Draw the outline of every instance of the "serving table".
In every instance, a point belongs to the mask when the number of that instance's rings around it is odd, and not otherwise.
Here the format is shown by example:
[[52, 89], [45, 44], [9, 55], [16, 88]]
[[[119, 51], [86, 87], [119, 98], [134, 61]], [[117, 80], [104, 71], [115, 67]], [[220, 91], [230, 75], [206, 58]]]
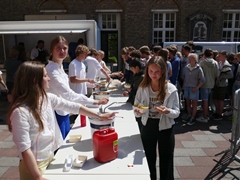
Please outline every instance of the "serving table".
[[[110, 94], [109, 103], [103, 106], [106, 112], [118, 112], [117, 116], [114, 121], [114, 126], [115, 130], [118, 134], [118, 155], [116, 159], [106, 163], [100, 163], [95, 160], [93, 156], [91, 131], [90, 124], [87, 117], [87, 123], [86, 127], [80, 127], [80, 120], [78, 115], [73, 126], [67, 137], [55, 156], [53, 160], [45, 172], [43, 176], [48, 179], [55, 180], [75, 179], [102, 180], [117, 178], [118, 179], [129, 179], [136, 178], [140, 180], [146, 180], [150, 179], [148, 166], [140, 136], [138, 126], [130, 103], [126, 103], [127, 97], [122, 97], [120, 90]], [[64, 171], [64, 166], [65, 158], [69, 155], [73, 155], [75, 159], [79, 155], [83, 155], [88, 157], [86, 162], [81, 169], [73, 167], [67, 172]], [[72, 143], [68, 142], [70, 135], [81, 135], [82, 137], [81, 142]], [[94, 108], [90, 108], [98, 111], [98, 108]]]

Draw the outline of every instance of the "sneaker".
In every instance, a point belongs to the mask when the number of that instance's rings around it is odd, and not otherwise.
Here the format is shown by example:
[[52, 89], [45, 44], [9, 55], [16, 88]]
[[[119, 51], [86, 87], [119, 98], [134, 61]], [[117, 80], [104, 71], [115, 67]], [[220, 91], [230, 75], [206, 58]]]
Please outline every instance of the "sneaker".
[[233, 115], [233, 111], [231, 110], [226, 112], [225, 111], [224, 116], [229, 116]]
[[190, 119], [187, 123], [187, 125], [191, 125], [195, 124], [195, 119], [194, 118], [190, 118]]
[[213, 113], [211, 116], [211, 119], [214, 119], [217, 115], [217, 113]]
[[223, 116], [218, 114], [216, 114], [214, 118], [215, 121], [222, 120], [223, 118]]
[[187, 118], [182, 119], [182, 122], [185, 123], [189, 122], [189, 121], [191, 117], [192, 116], [187, 116]]
[[208, 123], [209, 118], [207, 118], [209, 117], [205, 118], [202, 116], [201, 116], [197, 118], [196, 121], [204, 123]]

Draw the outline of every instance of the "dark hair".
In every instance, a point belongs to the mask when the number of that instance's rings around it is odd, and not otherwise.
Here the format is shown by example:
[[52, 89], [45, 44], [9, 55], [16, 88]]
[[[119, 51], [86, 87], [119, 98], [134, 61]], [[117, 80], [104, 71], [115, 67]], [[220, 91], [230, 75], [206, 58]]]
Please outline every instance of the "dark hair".
[[189, 52], [191, 51], [191, 48], [189, 44], [185, 44], [181, 47], [183, 48]]
[[95, 48], [91, 48], [89, 49], [90, 51], [90, 56], [95, 55], [93, 56], [98, 56], [99, 54], [99, 53]]
[[133, 50], [130, 54], [131, 57], [140, 58], [141, 58], [142, 55], [140, 51], [138, 50]]
[[142, 65], [140, 61], [136, 59], [137, 60], [132, 60], [129, 64], [130, 67], [135, 67], [133, 68], [138, 67], [139, 67], [140, 71], [142, 67]]
[[172, 44], [172, 45], [167, 46], [167, 50], [175, 56], [178, 50], [177, 45]]
[[209, 48], [208, 48], [204, 51], [204, 55], [207, 57], [211, 57], [213, 54], [213, 50]]
[[218, 50], [213, 50], [213, 59], [216, 59], [216, 57], [219, 53]]
[[161, 56], [166, 63], [168, 60], [168, 55], [169, 51], [165, 48], [163, 48], [158, 52], [158, 56]]
[[79, 38], [78, 41], [78, 45], [84, 44], [84, 42], [83, 38]]
[[139, 49], [142, 54], [145, 54], [150, 55], [150, 51], [149, 47], [145, 45], [146, 46], [143, 46]]
[[42, 40], [38, 40], [37, 45], [38, 43], [38, 45], [43, 43], [44, 45], [44, 41]]
[[12, 130], [10, 119], [11, 113], [17, 108], [23, 105], [27, 106], [30, 112], [36, 120], [39, 125], [39, 131], [42, 131], [44, 127], [43, 125], [41, 113], [42, 109], [42, 106], [44, 98], [47, 98], [47, 95], [42, 84], [44, 72], [44, 64], [41, 63], [36, 61], [26, 61], [20, 65], [17, 71], [15, 76], [14, 85], [12, 93], [12, 100], [8, 114], [7, 118], [8, 122], [8, 126], [10, 131]]
[[227, 56], [227, 51], [223, 50], [222, 50], [218, 53], [223, 55], [226, 56]]
[[158, 53], [162, 48], [161, 46], [157, 45], [158, 46], [154, 46], [152, 50], [153, 50], [154, 53]]
[[235, 59], [235, 53], [231, 52], [232, 53], [228, 53], [227, 58], [228, 62], [230, 60], [231, 61]]
[[195, 44], [193, 40], [190, 40], [185, 43], [192, 47], [193, 50], [195, 46]]

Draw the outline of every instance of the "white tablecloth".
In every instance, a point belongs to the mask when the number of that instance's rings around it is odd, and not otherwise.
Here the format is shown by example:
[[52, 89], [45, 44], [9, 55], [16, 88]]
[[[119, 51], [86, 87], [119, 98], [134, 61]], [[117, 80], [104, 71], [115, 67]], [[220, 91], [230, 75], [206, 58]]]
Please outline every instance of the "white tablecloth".
[[[147, 163], [145, 155], [140, 137], [138, 126], [134, 116], [131, 104], [125, 103], [127, 98], [121, 96], [121, 92], [116, 92], [113, 94], [111, 94], [109, 103], [103, 107], [103, 109], [107, 106], [113, 102], [119, 102], [113, 104], [105, 110], [108, 112], [113, 111], [119, 112], [117, 116], [123, 116], [123, 118], [115, 118], [114, 125], [115, 130], [118, 134], [118, 156], [116, 159], [106, 163], [99, 163], [93, 158], [92, 144], [91, 131], [88, 119], [87, 120], [87, 127], [80, 127], [80, 123], [79, 116], [77, 117], [74, 125], [67, 137], [66, 137], [64, 145], [60, 148], [55, 156], [54, 160], [45, 172], [44, 177], [51, 179], [66, 179], [70, 178], [73, 179], [77, 178], [90, 180], [94, 178], [99, 180], [103, 179], [110, 179], [112, 177], [119, 177], [120, 174], [122, 179], [127, 179], [136, 177], [138, 179], [142, 179], [146, 180], [149, 179], [149, 172]], [[74, 168], [73, 166], [69, 172], [63, 172], [65, 158], [71, 153], [75, 158], [79, 155], [84, 155], [88, 157], [87, 161], [82, 168]], [[68, 140], [70, 135], [82, 135], [82, 141], [75, 143], [69, 143]], [[98, 110], [98, 108], [91, 108], [95, 110]]]

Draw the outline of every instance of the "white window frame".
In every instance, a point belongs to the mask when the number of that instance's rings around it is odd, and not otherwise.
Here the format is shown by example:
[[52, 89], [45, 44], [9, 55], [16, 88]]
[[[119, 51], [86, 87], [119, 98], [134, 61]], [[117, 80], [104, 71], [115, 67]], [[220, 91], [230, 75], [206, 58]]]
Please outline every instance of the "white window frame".
[[[98, 14], [98, 25], [100, 29], [100, 30], [104, 30], [109, 31], [113, 30], [117, 31], [115, 30], [120, 30], [120, 12], [122, 12], [122, 10], [96, 10], [96, 11]], [[103, 28], [103, 22], [102, 15], [105, 14], [112, 14], [116, 15], [116, 28]]]
[[[236, 16], [236, 14], [240, 14], [240, 9], [224, 9], [223, 12], [223, 14], [224, 12], [223, 17], [225, 13], [228, 14], [232, 14], [232, 27], [228, 28], [224, 28], [223, 26], [222, 33], [222, 40], [224, 41], [231, 41], [229, 42], [233, 41], [231, 42], [236, 41], [240, 41], [240, 30], [239, 28], [235, 28]], [[224, 31], [231, 32], [231, 36], [229, 40], [228, 39], [228, 37], [223, 37], [223, 33]], [[234, 40], [234, 33], [237, 31], [239, 34], [238, 40]], [[223, 21], [222, 23], [224, 23], [224, 18]]]
[[[169, 31], [174, 31], [174, 35], [173, 40], [174, 42], [176, 38], [176, 12], [178, 12], [178, 10], [176, 9], [161, 10], [159, 9], [152, 9], [151, 11], [153, 14], [152, 18], [153, 16], [152, 23], [153, 21], [152, 30], [152, 41], [154, 44], [154, 32], [157, 31], [161, 31], [162, 33], [162, 42], [165, 42], [166, 40], [166, 32]], [[154, 28], [154, 15], [156, 14], [163, 14], [163, 27], [161, 28]], [[165, 27], [166, 21], [166, 14], [170, 14], [168, 13], [173, 13], [174, 15], [174, 28], [169, 28]]]

